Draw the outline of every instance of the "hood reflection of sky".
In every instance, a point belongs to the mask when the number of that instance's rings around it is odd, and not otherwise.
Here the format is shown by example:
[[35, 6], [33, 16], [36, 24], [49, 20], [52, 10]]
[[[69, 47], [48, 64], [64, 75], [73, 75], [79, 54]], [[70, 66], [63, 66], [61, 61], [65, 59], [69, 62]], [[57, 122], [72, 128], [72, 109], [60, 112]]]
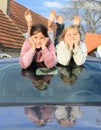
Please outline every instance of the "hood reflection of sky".
[[[79, 128], [85, 130], [90, 129], [92, 130], [101, 129], [101, 107], [99, 106], [80, 106], [81, 110], [82, 108], [83, 113], [82, 117], [79, 119], [77, 121], [74, 126], [68, 127], [63, 127], [58, 124], [57, 123], [54, 118], [51, 123], [49, 123], [45, 126], [41, 127], [41, 130], [45, 130], [50, 129], [55, 130], [57, 128], [60, 130], [66, 130], [64, 129], [68, 130], [66, 129], [72, 130], [77, 129], [79, 130]], [[16, 129], [18, 128], [23, 130], [24, 129], [29, 129], [34, 128], [34, 130], [36, 130], [39, 128], [37, 127], [36, 127], [34, 123], [27, 118], [24, 112], [24, 108], [22, 107], [4, 107], [0, 108], [0, 116], [1, 114], [0, 119], [1, 123], [0, 124], [0, 130], [1, 128], [3, 129], [8, 128], [8, 129], [17, 127], [16, 128]]]

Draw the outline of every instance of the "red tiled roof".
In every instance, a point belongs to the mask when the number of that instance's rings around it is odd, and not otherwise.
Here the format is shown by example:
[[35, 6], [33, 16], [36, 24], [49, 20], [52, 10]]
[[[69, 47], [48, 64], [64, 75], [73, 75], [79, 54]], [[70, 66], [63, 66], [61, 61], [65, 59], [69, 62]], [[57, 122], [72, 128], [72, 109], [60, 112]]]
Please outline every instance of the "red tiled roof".
[[[10, 17], [21, 31], [24, 33], [26, 33], [27, 29], [26, 20], [25, 22], [24, 14], [27, 9], [28, 8], [26, 8], [23, 6], [17, 3], [12, 0], [11, 2], [10, 0]], [[47, 19], [44, 17], [43, 17], [35, 12], [31, 11], [33, 22], [33, 24], [39, 23], [39, 22], [45, 25], [46, 27], [47, 23]]]
[[[0, 46], [8, 48], [21, 49], [21, 47], [25, 39], [23, 35], [23, 33], [26, 33], [27, 31], [27, 27], [26, 22], [24, 17], [24, 13], [28, 9], [23, 6], [17, 3], [12, 0], [10, 0], [10, 5], [9, 16], [5, 15], [0, 9]], [[31, 11], [33, 22], [33, 23], [37, 23], [40, 22], [46, 26], [47, 24], [47, 19], [36, 13], [32, 11]]]
[[16, 26], [9, 18], [10, 17], [5, 16], [5, 15], [0, 9], [0, 42], [1, 46], [9, 48], [16, 48], [16, 49], [21, 47], [21, 45], [25, 38], [24, 37], [20, 31]]

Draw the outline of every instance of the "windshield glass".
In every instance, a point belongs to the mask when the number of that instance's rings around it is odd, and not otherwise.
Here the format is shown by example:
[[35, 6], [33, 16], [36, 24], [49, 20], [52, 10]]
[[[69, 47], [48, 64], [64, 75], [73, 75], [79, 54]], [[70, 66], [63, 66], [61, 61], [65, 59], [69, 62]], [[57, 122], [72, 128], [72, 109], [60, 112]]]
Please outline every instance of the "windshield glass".
[[0, 83], [0, 90], [1, 88], [0, 95], [0, 103], [15, 103], [13, 104], [22, 103], [28, 104], [35, 103], [48, 103], [52, 104], [75, 103], [73, 104], [78, 103], [86, 104], [84, 103], [93, 104], [97, 104], [101, 103], [101, 95], [100, 86], [101, 82], [100, 77], [101, 79], [101, 74], [98, 68], [99, 66], [94, 67], [96, 68], [92, 68], [93, 62], [89, 63], [89, 59], [87, 63], [83, 66], [75, 68], [73, 68], [73, 70], [66, 69], [65, 67], [57, 66], [51, 69], [45, 68], [39, 68], [35, 70], [31, 69], [32, 70], [21, 69], [19, 62], [14, 61], [8, 64], [9, 63], [4, 63], [0, 64], [0, 76], [1, 74]]

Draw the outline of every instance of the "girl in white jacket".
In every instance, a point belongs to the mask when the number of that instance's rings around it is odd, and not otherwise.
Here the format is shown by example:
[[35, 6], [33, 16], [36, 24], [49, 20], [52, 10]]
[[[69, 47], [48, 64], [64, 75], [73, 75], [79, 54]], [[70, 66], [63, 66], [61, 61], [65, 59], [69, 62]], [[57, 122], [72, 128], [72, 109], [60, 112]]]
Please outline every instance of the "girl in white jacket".
[[67, 27], [63, 30], [63, 31], [59, 39], [59, 43], [56, 46], [56, 50], [58, 63], [64, 66], [69, 65], [69, 64], [72, 58], [74, 60], [75, 64], [79, 66], [83, 64], [84, 64], [85, 60], [86, 60], [87, 52], [87, 48], [85, 43], [81, 41], [81, 35], [80, 37], [79, 27], [76, 25], [71, 25]]
[[57, 25], [56, 35], [54, 45], [55, 43], [56, 49], [57, 59], [58, 63], [64, 66], [67, 66], [74, 62], [75, 65], [79, 66], [83, 65], [86, 59], [87, 53], [87, 48], [85, 43], [81, 41], [81, 37], [79, 29], [80, 22], [80, 18], [78, 16], [74, 17], [73, 23], [74, 24], [67, 27], [64, 27], [63, 19], [61, 15], [57, 15], [56, 17], [56, 13], [55, 10], [51, 10], [49, 21], [50, 21], [48, 25], [48, 29], [50, 27], [51, 29], [49, 33], [49, 37], [54, 41], [53, 38], [54, 40], [54, 33], [52, 29], [53, 29], [52, 27], [55, 17], [57, 21], [56, 25]]

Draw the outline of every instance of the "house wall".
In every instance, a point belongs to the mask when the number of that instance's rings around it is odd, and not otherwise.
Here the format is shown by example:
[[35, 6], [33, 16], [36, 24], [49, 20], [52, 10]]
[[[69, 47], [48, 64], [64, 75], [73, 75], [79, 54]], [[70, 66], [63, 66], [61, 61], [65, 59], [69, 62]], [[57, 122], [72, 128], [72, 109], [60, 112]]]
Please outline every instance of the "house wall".
[[7, 15], [9, 15], [9, 7], [10, 3], [9, 5], [10, 0], [0, 0], [0, 9]]

